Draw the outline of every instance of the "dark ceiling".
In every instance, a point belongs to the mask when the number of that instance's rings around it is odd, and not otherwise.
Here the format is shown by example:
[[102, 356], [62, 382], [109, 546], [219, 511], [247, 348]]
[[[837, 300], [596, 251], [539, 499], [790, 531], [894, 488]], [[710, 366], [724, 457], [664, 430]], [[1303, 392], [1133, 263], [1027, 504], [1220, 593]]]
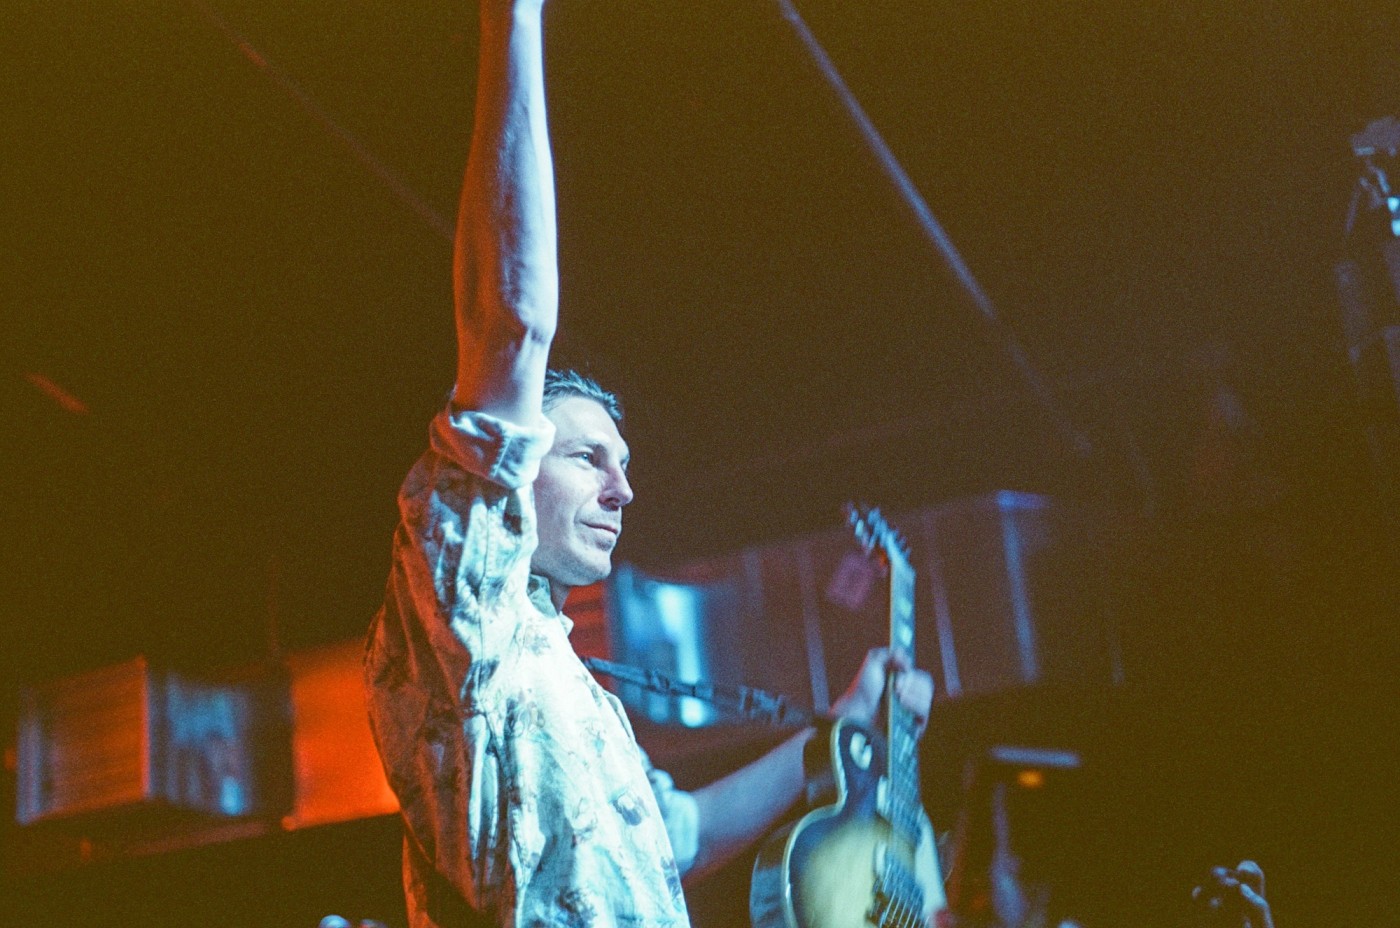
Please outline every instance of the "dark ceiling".
[[[1062, 4], [803, 1], [798, 5], [1095, 453], [1076, 457], [928, 244], [769, 0], [619, 3], [556, 0], [548, 8], [548, 76], [558, 173], [564, 323], [558, 359], [589, 366], [626, 396], [638, 494], [620, 555], [653, 567], [830, 525], [849, 496], [912, 507], [1004, 486], [1090, 497], [1108, 487], [1131, 506], [1172, 504], [1207, 397], [1226, 379], [1252, 418], [1261, 468], [1319, 497], [1347, 493], [1363, 472], [1331, 279], [1355, 168], [1346, 140], [1374, 117], [1396, 111], [1389, 5], [1295, 0]], [[396, 485], [425, 442], [425, 424], [451, 383], [449, 245], [424, 213], [451, 216], [468, 139], [476, 25], [472, 3], [96, 2], [11, 3], [0, 47], [3, 241], [6, 623], [15, 673], [165, 649], [225, 657], [258, 653], [270, 609], [291, 646], [358, 633], [376, 606], [387, 564]], [[81, 400], [87, 412], [64, 411], [40, 376]]]

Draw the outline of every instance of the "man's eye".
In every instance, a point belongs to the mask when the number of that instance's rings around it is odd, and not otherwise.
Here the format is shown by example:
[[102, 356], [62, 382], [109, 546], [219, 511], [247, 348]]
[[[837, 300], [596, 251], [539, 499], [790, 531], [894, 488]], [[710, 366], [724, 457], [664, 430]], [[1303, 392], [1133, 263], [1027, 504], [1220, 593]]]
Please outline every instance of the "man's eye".
[[574, 457], [586, 463], [590, 464], [594, 462], [594, 454], [590, 451], [581, 451], [575, 453]]

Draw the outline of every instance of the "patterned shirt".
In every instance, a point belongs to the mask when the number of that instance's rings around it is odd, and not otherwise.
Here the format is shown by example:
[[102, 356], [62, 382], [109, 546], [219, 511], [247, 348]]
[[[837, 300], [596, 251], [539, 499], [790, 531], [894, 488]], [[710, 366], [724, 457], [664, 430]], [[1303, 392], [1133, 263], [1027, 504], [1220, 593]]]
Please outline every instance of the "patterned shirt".
[[554, 432], [547, 419], [531, 430], [480, 413], [443, 411], [432, 422], [430, 448], [412, 468], [399, 494], [400, 514], [385, 601], [371, 628], [365, 657], [370, 720], [390, 785], [398, 798], [406, 828], [404, 864], [410, 923], [416, 928], [459, 925], [580, 928], [688, 926], [678, 868], [661, 807], [666, 806], [684, 858], [695, 854], [695, 802], [645, 761], [619, 702], [586, 672], [567, 639], [573, 623], [552, 607], [546, 582], [528, 574], [536, 539], [532, 484]]

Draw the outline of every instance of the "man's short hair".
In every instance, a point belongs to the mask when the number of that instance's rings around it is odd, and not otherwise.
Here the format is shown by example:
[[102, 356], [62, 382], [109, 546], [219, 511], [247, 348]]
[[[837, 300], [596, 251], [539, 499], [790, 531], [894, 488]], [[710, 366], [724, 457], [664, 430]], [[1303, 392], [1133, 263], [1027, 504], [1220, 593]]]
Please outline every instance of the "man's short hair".
[[596, 380], [573, 369], [560, 370], [551, 368], [547, 370], [545, 378], [542, 409], [547, 413], [562, 400], [572, 397], [579, 397], [592, 400], [600, 404], [619, 427], [623, 420], [623, 410], [619, 399], [615, 393], [605, 390]]

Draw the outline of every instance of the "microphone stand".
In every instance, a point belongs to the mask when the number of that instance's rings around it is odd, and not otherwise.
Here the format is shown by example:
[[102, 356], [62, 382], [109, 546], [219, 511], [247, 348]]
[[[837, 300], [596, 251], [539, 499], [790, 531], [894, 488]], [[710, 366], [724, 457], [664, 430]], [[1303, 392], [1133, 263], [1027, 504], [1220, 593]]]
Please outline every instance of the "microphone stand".
[[990, 327], [995, 338], [1070, 447], [1083, 459], [1093, 456], [1093, 445], [1085, 434], [1075, 426], [1061, 408], [1045, 381], [1031, 363], [1015, 334], [1001, 318], [990, 298], [980, 286], [951, 240], [823, 48], [790, 0], [776, 0], [781, 12], [854, 123], [879, 165], [913, 213], [925, 237], [940, 256]]

